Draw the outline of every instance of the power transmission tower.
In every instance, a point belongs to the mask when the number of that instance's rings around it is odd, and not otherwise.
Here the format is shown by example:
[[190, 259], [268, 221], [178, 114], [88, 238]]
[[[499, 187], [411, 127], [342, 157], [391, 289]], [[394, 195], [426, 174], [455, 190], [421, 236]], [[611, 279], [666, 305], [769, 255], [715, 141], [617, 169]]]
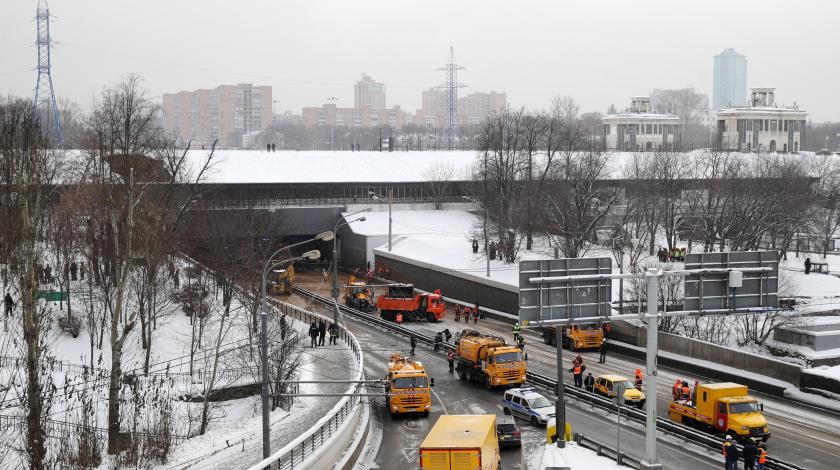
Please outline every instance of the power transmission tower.
[[51, 77], [51, 47], [53, 43], [50, 36], [50, 15], [47, 0], [39, 0], [36, 19], [37, 25], [37, 42], [38, 64], [37, 68], [38, 74], [35, 89], [33, 106], [39, 119], [50, 124], [43, 126], [43, 130], [52, 142], [56, 142], [59, 147], [63, 145], [63, 134]]
[[455, 60], [454, 47], [450, 45], [450, 57], [449, 62], [440, 68], [435, 70], [445, 72], [446, 81], [445, 84], [436, 88], [445, 90], [446, 94], [446, 112], [445, 121], [447, 132], [447, 146], [448, 150], [453, 150], [458, 126], [457, 90], [466, 86], [458, 83], [457, 76], [458, 70], [465, 70], [465, 68], [458, 65]]

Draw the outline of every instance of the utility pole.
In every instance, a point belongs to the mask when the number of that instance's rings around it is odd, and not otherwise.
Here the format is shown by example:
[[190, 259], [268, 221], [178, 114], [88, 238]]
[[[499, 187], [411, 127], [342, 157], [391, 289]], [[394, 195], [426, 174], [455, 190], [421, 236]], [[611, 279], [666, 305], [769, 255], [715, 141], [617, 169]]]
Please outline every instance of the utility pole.
[[[331, 152], [334, 152], [335, 148], [334, 147], [334, 129], [335, 127], [336, 113], [334, 109], [333, 115], [331, 121]], [[337, 97], [332, 96], [326, 99], [329, 101], [334, 105], [335, 103], [338, 99]]]
[[450, 57], [449, 62], [442, 67], [438, 68], [437, 71], [444, 71], [446, 79], [445, 84], [436, 88], [445, 90], [447, 104], [446, 113], [447, 135], [447, 149], [451, 151], [454, 147], [458, 124], [457, 97], [457, 90], [466, 86], [458, 83], [457, 74], [459, 70], [465, 70], [455, 62], [454, 47], [450, 46]]
[[392, 192], [392, 188], [389, 187], [387, 192], [388, 196], [388, 252], [392, 251]]
[[559, 324], [555, 326], [556, 352], [556, 361], [558, 377], [557, 378], [557, 384], [555, 408], [555, 424], [557, 436], [557, 448], [565, 448], [565, 422], [566, 424], [565, 413], [564, 390], [563, 374], [562, 351], [562, 335], [563, 325]]
[[42, 125], [42, 129], [47, 129], [47, 135], [57, 143], [59, 147], [63, 145], [64, 138], [55, 96], [51, 72], [51, 48], [53, 44], [50, 34], [50, 15], [47, 0], [39, 0], [36, 19], [37, 27], [37, 77], [33, 105], [38, 121], [44, 116], [48, 117], [49, 125]]
[[[645, 274], [645, 278], [647, 285], [647, 313], [646, 317], [647, 325], [646, 364], [647, 384], [646, 391], [649, 396], [656, 398], [657, 371], [658, 331], [658, 282], [660, 271], [654, 268], [649, 268]], [[641, 462], [640, 468], [644, 470], [662, 470], [662, 464], [657, 462], [656, 443], [656, 399], [646, 401], [645, 407], [646, 415], [646, 423], [645, 460]]]

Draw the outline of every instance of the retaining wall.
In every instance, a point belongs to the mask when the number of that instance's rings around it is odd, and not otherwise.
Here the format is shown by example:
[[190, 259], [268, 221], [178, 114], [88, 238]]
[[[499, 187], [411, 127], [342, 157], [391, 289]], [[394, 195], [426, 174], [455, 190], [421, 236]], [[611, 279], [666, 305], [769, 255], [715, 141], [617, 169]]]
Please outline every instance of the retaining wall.
[[823, 390], [831, 392], [840, 395], [840, 380], [835, 379], [816, 374], [811, 373], [806, 370], [803, 370], [801, 375], [800, 388], [807, 388]]

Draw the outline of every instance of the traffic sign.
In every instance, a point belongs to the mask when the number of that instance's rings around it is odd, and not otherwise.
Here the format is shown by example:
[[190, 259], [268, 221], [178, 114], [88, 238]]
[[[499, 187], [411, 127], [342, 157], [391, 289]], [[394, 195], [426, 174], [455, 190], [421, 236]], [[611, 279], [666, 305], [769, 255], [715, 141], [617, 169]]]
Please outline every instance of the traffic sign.
[[610, 305], [612, 294], [612, 279], [572, 279], [560, 281], [548, 281], [537, 283], [530, 282], [530, 278], [594, 275], [608, 275], [612, 273], [612, 259], [607, 257], [600, 258], [574, 258], [521, 261], [519, 265], [519, 278], [520, 298], [519, 319], [523, 326], [554, 320], [572, 320], [576, 318], [597, 316], [606, 317], [610, 315]]
[[[778, 251], [752, 251], [746, 252], [701, 253], [686, 255], [685, 270], [712, 270], [712, 272], [689, 273], [685, 276], [685, 300], [684, 311], [727, 310], [757, 308], [778, 308], [778, 275], [779, 255]], [[759, 271], [749, 268], [770, 268], [764, 271]]]

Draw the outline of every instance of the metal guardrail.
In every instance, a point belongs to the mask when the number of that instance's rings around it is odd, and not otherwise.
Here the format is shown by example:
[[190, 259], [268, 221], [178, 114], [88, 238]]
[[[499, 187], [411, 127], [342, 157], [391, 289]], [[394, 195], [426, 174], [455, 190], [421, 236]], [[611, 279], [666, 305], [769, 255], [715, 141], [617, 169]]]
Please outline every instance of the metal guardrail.
[[595, 451], [597, 455], [606, 457], [617, 462], [619, 465], [623, 465], [635, 469], [641, 469], [641, 461], [635, 457], [624, 452], [620, 452], [608, 446], [607, 445], [586, 437], [584, 435], [575, 433], [574, 440], [579, 446]]
[[[345, 391], [350, 396], [345, 396], [323, 417], [312, 427], [297, 438], [267, 458], [253, 466], [248, 470], [258, 470], [266, 468], [284, 470], [292, 470], [299, 467], [325, 444], [329, 443], [331, 437], [341, 429], [353, 412], [355, 407], [361, 403], [359, 392], [362, 384], [354, 383]], [[312, 319], [326, 319], [323, 316], [309, 312], [299, 307], [274, 299], [268, 300], [285, 315], [297, 319], [306, 323], [310, 323]], [[363, 356], [360, 344], [353, 334], [339, 324], [339, 337], [349, 345], [357, 361], [357, 372], [355, 380], [359, 381], [363, 380]]]
[[[721, 449], [723, 440], [719, 437], [657, 416], [657, 429], [666, 433], [678, 436], [716, 451]], [[377, 317], [339, 304], [340, 310], [344, 313], [402, 335], [416, 337], [419, 343], [434, 345], [434, 338]], [[608, 411], [614, 410], [616, 406], [612, 400], [590, 393], [567, 384], [563, 384], [566, 395]], [[535, 385], [556, 393], [557, 381], [545, 375], [531, 371], [527, 371], [527, 380]], [[765, 468], [775, 470], [806, 470], [806, 468], [774, 458], [768, 457]], [[293, 285], [293, 291], [304, 297], [326, 305], [333, 305], [333, 301]], [[644, 412], [623, 406], [622, 413], [625, 417], [644, 424], [646, 419]], [[456, 348], [455, 344], [445, 341], [442, 346], [443, 351]]]
[[[107, 440], [108, 434], [108, 429], [92, 426], [87, 427], [77, 423], [68, 422], [51, 419], [45, 419], [42, 424], [48, 438], [63, 436], [79, 435], [82, 432], [89, 431], [95, 433], [97, 437], [103, 441]], [[26, 426], [26, 418], [22, 416], [12, 415], [0, 415], [0, 428], [5, 429], [18, 429], [23, 430]], [[121, 432], [134, 437], [161, 437], [161, 434], [157, 433], [126, 431]], [[176, 445], [189, 439], [189, 436], [171, 434], [164, 437], [171, 440]]]

